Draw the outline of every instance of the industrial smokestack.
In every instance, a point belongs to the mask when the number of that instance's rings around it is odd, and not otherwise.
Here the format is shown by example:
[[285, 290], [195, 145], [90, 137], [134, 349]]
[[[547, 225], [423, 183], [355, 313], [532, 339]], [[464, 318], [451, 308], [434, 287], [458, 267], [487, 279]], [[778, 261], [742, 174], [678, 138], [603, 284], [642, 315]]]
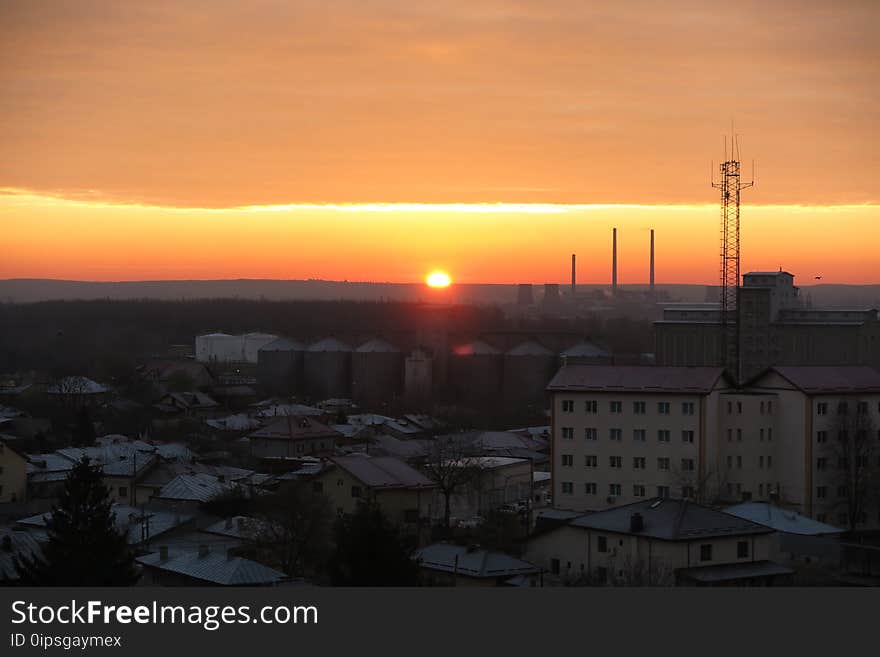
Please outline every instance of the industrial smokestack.
[[571, 294], [572, 298], [576, 295], [576, 255], [572, 253], [571, 260]]
[[612, 272], [612, 292], [613, 296], [617, 296], [617, 228], [613, 228], [613, 249]]
[[654, 294], [655, 278], [655, 270], [654, 247], [654, 229], [650, 229], [650, 271], [649, 275], [650, 291], [652, 295]]

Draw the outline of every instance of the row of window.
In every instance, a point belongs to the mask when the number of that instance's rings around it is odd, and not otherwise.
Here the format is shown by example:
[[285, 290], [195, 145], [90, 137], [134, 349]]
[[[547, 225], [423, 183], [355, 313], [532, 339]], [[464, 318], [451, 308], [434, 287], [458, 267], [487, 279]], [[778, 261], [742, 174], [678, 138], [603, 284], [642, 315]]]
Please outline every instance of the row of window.
[[[733, 469], [735, 464], [737, 469], [742, 469], [743, 465], [743, 457], [740, 455], [732, 456], [734, 455], [727, 455], [727, 469]], [[765, 455], [759, 455], [758, 462], [759, 468], [772, 468], [773, 459], [771, 455], [763, 456]]]
[[[736, 410], [736, 414], [741, 415], [743, 412], [743, 401], [727, 401], [727, 414], [731, 416], [734, 412], [734, 408]], [[768, 400], [766, 401], [760, 401], [759, 408], [761, 415], [769, 414], [773, 414], [773, 402]]]
[[[750, 559], [751, 549], [749, 541], [744, 540], [737, 542], [737, 559]], [[713, 544], [701, 544], [699, 550], [699, 561], [704, 562], [713, 561]], [[599, 553], [609, 553], [609, 542], [607, 536], [596, 536], [596, 551]], [[561, 571], [561, 563], [559, 558], [552, 558], [550, 565], [550, 570], [552, 574], [559, 575]], [[603, 567], [598, 567], [596, 571], [600, 578], [607, 577], [607, 570]], [[571, 570], [573, 564], [569, 561], [567, 564], [567, 570]], [[581, 570], [584, 571], [584, 564], [580, 563]], [[624, 571], [621, 570], [617, 573], [622, 576]], [[621, 540], [620, 545], [623, 544]]]
[[[867, 468], [870, 463], [870, 457], [867, 455], [859, 455], [854, 461], [856, 468]], [[829, 457], [818, 457], [816, 460], [816, 471], [824, 471], [828, 469], [829, 461]], [[848, 470], [850, 462], [849, 457], [841, 456], [837, 458], [837, 469], [842, 470]], [[877, 465], [880, 469], [880, 455], [877, 458]]]
[[[773, 429], [768, 427], [768, 428], [759, 428], [759, 442], [772, 442], [773, 438]], [[740, 428], [736, 428], [736, 442], [743, 442], [743, 430]], [[733, 442], [734, 434], [734, 429], [728, 428], [726, 433], [727, 437], [727, 442]]]
[[[594, 441], [598, 440], [598, 428], [589, 427], [584, 429], [584, 439], [590, 441]], [[671, 442], [671, 431], [667, 429], [659, 429], [657, 432], [657, 441], [667, 443]], [[609, 428], [609, 439], [612, 441], [622, 441], [623, 437], [623, 430], [620, 428]], [[633, 440], [636, 442], [646, 442], [647, 438], [647, 431], [644, 429], [633, 429]], [[575, 429], [572, 427], [561, 427], [561, 437], [565, 440], [573, 440], [575, 436]], [[694, 443], [695, 432], [692, 430], [681, 430], [681, 440], [685, 443]]]
[[[632, 488], [632, 495], [635, 497], [645, 497], [647, 493], [647, 486], [640, 484], [634, 484]], [[618, 483], [610, 483], [608, 486], [608, 495], [613, 496], [621, 496], [623, 489], [622, 485]], [[587, 495], [598, 495], [598, 484], [594, 482], [586, 482], [584, 485], [584, 493]], [[656, 497], [665, 498], [671, 497], [670, 486], [656, 486]], [[561, 484], [561, 493], [565, 495], [570, 495], [574, 494], [574, 482], [564, 481]], [[694, 498], [694, 488], [691, 486], [682, 486], [680, 495], [684, 498]]]
[[[869, 405], [867, 401], [859, 401], [855, 403], [856, 414], [865, 415], [869, 413]], [[845, 415], [849, 414], [850, 404], [846, 401], [837, 402], [836, 411], [838, 415]], [[829, 415], [829, 402], [817, 402], [816, 407], [817, 415]], [[878, 413], [880, 413], [880, 402], [878, 402]]]
[[[828, 442], [828, 430], [818, 430], [816, 433], [816, 442], [821, 444]], [[855, 432], [854, 437], [855, 442], [862, 442], [868, 439], [868, 432], [866, 428]], [[849, 432], [846, 430], [839, 430], [837, 433], [837, 440], [840, 442], [847, 442], [849, 438]], [[877, 439], [880, 440], [880, 429], [877, 430]]]
[[[646, 465], [647, 461], [645, 457], [636, 456], [632, 458], [633, 469], [642, 470], [646, 469]], [[691, 472], [695, 470], [695, 460], [690, 458], [683, 458], [681, 461], [681, 470]], [[587, 468], [594, 468], [598, 467], [598, 456], [594, 455], [586, 455], [584, 458], [584, 466]], [[670, 470], [670, 458], [666, 457], [657, 457], [657, 469], [664, 471]], [[623, 467], [623, 456], [609, 456], [609, 467], [619, 469]], [[570, 454], [561, 454], [561, 466], [566, 467], [574, 467], [574, 455]]]
[[[586, 400], [584, 404], [584, 412], [588, 414], [598, 414], [599, 402], [596, 400]], [[634, 401], [632, 404], [633, 413], [637, 415], [643, 415], [647, 414], [647, 402], [643, 401]], [[681, 402], [681, 414], [687, 416], [693, 416], [695, 413], [695, 402]], [[618, 400], [609, 401], [609, 412], [613, 414], [623, 414], [623, 402]], [[571, 399], [563, 399], [561, 409], [563, 413], [575, 413], [575, 401]], [[657, 402], [657, 413], [661, 415], [671, 415], [671, 402]]]
[[[828, 486], [817, 486], [816, 491], [816, 499], [828, 499]], [[840, 485], [836, 487], [836, 498], [848, 498], [848, 487], [845, 485]]]

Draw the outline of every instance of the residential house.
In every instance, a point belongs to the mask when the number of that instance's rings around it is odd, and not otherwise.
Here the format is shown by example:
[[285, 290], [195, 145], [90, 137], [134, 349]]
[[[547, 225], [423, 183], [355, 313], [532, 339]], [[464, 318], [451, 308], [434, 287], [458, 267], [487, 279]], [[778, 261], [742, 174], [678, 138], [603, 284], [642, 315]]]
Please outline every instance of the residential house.
[[256, 458], [279, 456], [285, 457], [311, 455], [331, 455], [342, 436], [339, 432], [309, 416], [299, 416], [287, 415], [279, 418], [248, 436], [251, 455]]
[[445, 543], [436, 543], [417, 550], [412, 557], [420, 567], [420, 579], [423, 585], [432, 586], [536, 586], [541, 584], [541, 569], [533, 564], [511, 556], [505, 553], [472, 546], [464, 546]]

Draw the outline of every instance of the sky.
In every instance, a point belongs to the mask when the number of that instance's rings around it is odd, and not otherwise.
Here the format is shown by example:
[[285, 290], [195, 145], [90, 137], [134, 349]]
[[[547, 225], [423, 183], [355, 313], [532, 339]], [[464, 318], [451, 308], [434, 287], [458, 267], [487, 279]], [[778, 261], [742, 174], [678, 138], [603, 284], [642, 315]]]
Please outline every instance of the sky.
[[140, 3], [1, 0], [0, 5], [0, 225], [3, 233], [0, 278], [38, 277], [95, 280], [211, 278], [314, 278], [411, 282], [440, 267], [458, 282], [565, 282], [571, 253], [578, 253], [581, 282], [606, 282], [610, 277], [610, 227], [619, 227], [621, 283], [646, 281], [648, 230], [656, 229], [658, 283], [714, 283], [718, 272], [718, 192], [710, 187], [711, 166], [723, 158], [723, 139], [734, 121], [746, 174], [756, 160], [757, 184], [743, 193], [743, 270], [786, 268], [805, 281], [880, 283], [880, 193], [876, 147], [880, 102], [880, 2], [742, 2], [727, 7], [699, 2], [478, 1], [338, 0], [260, 1], [204, 0]]

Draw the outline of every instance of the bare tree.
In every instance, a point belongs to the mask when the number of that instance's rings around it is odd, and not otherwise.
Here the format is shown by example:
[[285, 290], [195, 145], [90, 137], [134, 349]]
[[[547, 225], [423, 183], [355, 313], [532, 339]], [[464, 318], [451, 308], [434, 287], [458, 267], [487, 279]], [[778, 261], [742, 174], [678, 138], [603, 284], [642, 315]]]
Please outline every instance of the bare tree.
[[425, 473], [436, 485], [444, 500], [443, 526], [448, 534], [450, 528], [450, 504], [452, 496], [465, 486], [473, 482], [479, 475], [479, 469], [476, 459], [467, 453], [465, 442], [462, 437], [454, 436], [438, 436], [430, 447], [421, 468]]
[[830, 455], [834, 474], [833, 479], [839, 492], [835, 507], [845, 512], [848, 530], [854, 531], [868, 511], [875, 508], [880, 496], [880, 467], [876, 428], [869, 412], [868, 402], [857, 400], [854, 409], [844, 402], [839, 405], [834, 431], [827, 442], [825, 452]]
[[674, 463], [670, 463], [670, 477], [673, 487], [681, 491], [681, 497], [686, 497], [700, 504], [715, 504], [720, 502], [723, 496], [723, 490], [727, 480], [727, 470], [710, 466], [704, 472], [700, 472], [695, 462], [693, 469], [686, 469]]

